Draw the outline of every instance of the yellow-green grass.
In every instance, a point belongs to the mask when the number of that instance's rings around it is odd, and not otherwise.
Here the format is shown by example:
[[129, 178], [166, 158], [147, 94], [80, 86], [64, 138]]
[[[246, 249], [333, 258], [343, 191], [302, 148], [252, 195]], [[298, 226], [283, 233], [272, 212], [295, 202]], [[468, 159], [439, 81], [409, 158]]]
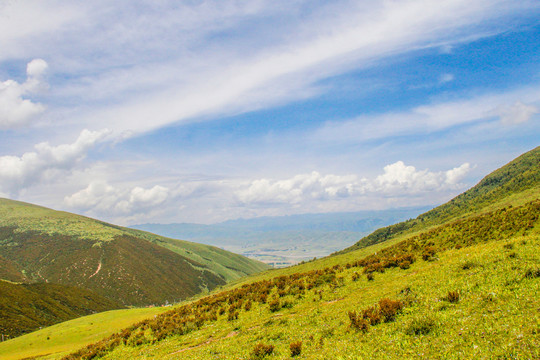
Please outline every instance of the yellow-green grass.
[[58, 324], [0, 343], [0, 360], [10, 360], [49, 355], [48, 358], [55, 358], [97, 341], [137, 322], [171, 309], [170, 307], [155, 307], [151, 308], [143, 308], [108, 311], [75, 319]]
[[[418, 261], [406, 270], [394, 268], [382, 274], [376, 273], [374, 281], [368, 281], [363, 274], [357, 282], [351, 279], [358, 268], [345, 269], [338, 274], [338, 278], [343, 278], [343, 285], [337, 287], [329, 285], [309, 291], [305, 296], [299, 298], [287, 296], [282, 299], [293, 303], [293, 307], [272, 313], [267, 304], [254, 304], [250, 312], [242, 311], [238, 320], [227, 321], [225, 316], [205, 325], [201, 329], [182, 336], [174, 336], [152, 345], [132, 346], [122, 345], [107, 355], [104, 359], [250, 359], [253, 347], [260, 342], [276, 346], [274, 352], [268, 359], [290, 359], [289, 345], [293, 341], [303, 341], [302, 352], [298, 359], [362, 359], [366, 358], [395, 359], [409, 358], [482, 359], [503, 358], [540, 359], [539, 277], [527, 276], [528, 270], [540, 268], [539, 235], [535, 234], [458, 249], [453, 249], [439, 254], [436, 261]], [[399, 299], [406, 304], [404, 311], [392, 322], [371, 326], [366, 334], [350, 329], [348, 311], [359, 311], [375, 304], [382, 298]], [[457, 291], [460, 295], [457, 304], [444, 300], [450, 291]], [[427, 334], [407, 334], [408, 330], [420, 327], [430, 328]]]

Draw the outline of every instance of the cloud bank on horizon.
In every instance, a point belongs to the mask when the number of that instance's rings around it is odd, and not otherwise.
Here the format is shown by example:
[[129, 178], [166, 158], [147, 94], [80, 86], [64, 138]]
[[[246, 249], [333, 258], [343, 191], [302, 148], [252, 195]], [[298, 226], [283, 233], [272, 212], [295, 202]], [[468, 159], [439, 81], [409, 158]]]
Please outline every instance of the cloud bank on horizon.
[[88, 3], [26, 1], [0, 4], [0, 186], [0, 195], [128, 224], [143, 221], [208, 223], [232, 218], [312, 212], [343, 211], [441, 203], [465, 189], [488, 172], [538, 144], [540, 97], [540, 5], [537, 1], [479, 0], [335, 1], [135, 1], [127, 4], [100, 0]]

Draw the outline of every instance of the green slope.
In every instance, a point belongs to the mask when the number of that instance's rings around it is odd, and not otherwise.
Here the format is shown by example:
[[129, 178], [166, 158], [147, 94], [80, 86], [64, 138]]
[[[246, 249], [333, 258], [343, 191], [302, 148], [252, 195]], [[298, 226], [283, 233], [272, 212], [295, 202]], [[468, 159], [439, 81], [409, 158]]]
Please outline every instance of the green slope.
[[448, 202], [427, 212], [422, 214], [416, 218], [386, 227], [382, 228], [363, 238], [354, 245], [337, 253], [343, 253], [388, 240], [400, 234], [409, 233], [422, 230], [434, 225], [480, 211], [484, 208], [495, 206], [499, 203], [511, 201], [515, 197], [519, 197], [523, 202], [536, 197], [540, 191], [540, 146], [521, 156], [485, 177], [477, 185]]
[[0, 334], [11, 338], [54, 324], [93, 313], [114, 309], [118, 309], [122, 307], [119, 303], [114, 302], [88, 290], [63, 285], [43, 283], [37, 284], [15, 284], [0, 280]]
[[0, 199], [0, 277], [12, 281], [41, 282], [45, 281], [72, 285], [93, 290], [97, 293], [126, 305], [162, 304], [181, 300], [249, 274], [266, 269], [266, 265], [214, 247], [161, 237], [150, 233], [116, 226], [85, 217], [6, 199]]

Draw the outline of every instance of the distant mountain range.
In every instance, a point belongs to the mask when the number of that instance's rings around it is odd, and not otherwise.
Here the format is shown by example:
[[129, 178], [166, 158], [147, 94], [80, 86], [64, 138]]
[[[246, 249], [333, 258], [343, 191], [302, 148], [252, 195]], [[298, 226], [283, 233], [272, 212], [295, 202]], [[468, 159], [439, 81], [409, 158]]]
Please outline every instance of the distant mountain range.
[[307, 214], [273, 217], [261, 217], [257, 218], [232, 220], [216, 224], [208, 225], [185, 223], [159, 224], [138, 224], [130, 227], [170, 237], [179, 238], [220, 247], [233, 252], [257, 259], [278, 267], [292, 264], [318, 257], [324, 256], [353, 244], [366, 234], [378, 228], [414, 217], [432, 207], [416, 207], [374, 211], [345, 212], [337, 213]]

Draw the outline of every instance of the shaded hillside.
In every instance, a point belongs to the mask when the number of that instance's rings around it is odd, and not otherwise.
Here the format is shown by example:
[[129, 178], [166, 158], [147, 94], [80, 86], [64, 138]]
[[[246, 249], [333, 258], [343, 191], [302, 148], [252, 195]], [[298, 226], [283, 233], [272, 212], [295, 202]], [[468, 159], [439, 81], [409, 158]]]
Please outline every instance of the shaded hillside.
[[100, 243], [84, 239], [79, 239], [67, 236], [53, 236], [30, 231], [17, 232], [12, 228], [0, 228], [0, 238], [5, 240], [0, 250], [5, 258], [9, 258], [23, 268], [26, 281], [33, 282], [49, 282], [72, 285], [92, 290], [101, 295], [126, 305], [135, 305], [160, 304], [177, 301], [195, 295], [203, 289], [212, 289], [217, 286], [225, 284], [225, 280], [211, 272], [202, 265], [161, 247], [144, 240], [126, 235], [117, 237], [112, 241]]
[[108, 310], [122, 308], [120, 304], [103, 297], [91, 291], [70, 286], [44, 283], [36, 284], [15, 284], [0, 280], [0, 333], [5, 336], [14, 337], [51, 325], [78, 317]]
[[517, 194], [529, 191], [533, 192], [530, 196], [534, 197], [540, 190], [540, 146], [521, 156], [485, 177], [475, 186], [446, 203], [427, 212], [413, 219], [379, 229], [360, 240], [354, 245], [338, 253], [341, 253], [364, 247], [388, 240], [397, 235], [421, 230], [430, 226], [463, 216], [482, 209]]
[[11, 281], [48, 282], [67, 284], [89, 289], [125, 305], [147, 305], [178, 301], [246, 275], [266, 269], [266, 265], [211, 246], [171, 239], [141, 231], [119, 227], [84, 217], [5, 199], [0, 199], [0, 277]]

